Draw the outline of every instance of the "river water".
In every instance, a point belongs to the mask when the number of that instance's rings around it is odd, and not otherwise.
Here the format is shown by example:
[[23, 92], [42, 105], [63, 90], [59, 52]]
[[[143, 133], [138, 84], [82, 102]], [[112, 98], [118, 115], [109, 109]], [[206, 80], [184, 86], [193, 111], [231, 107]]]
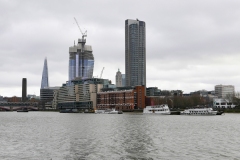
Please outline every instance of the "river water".
[[240, 114], [227, 114], [220, 116], [192, 116], [170, 115], [166, 116], [158, 115], [144, 115], [140, 113], [126, 113], [118, 115], [104, 114], [89, 114], [46, 112], [30, 112], [26, 113], [12, 112], [0, 112], [0, 159], [33, 159], [40, 160], [44, 159], [61, 160], [71, 160], [86, 159], [92, 160], [105, 159], [109, 160], [116, 159], [116, 160], [135, 159], [146, 160], [144, 159], [185, 160], [230, 159], [240, 159]]

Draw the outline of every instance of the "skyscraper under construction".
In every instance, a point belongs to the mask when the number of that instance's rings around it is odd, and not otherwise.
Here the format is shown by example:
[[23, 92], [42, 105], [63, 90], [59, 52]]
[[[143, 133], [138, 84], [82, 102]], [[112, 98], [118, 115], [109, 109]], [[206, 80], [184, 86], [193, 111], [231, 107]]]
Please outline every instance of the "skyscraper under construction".
[[81, 79], [91, 78], [93, 77], [94, 61], [94, 57], [92, 53], [92, 47], [89, 45], [85, 45], [86, 41], [86, 38], [85, 40], [83, 35], [82, 38], [83, 39], [78, 39], [78, 44], [73, 46], [71, 47], [69, 47], [69, 81], [70, 81], [76, 78], [83, 78]]

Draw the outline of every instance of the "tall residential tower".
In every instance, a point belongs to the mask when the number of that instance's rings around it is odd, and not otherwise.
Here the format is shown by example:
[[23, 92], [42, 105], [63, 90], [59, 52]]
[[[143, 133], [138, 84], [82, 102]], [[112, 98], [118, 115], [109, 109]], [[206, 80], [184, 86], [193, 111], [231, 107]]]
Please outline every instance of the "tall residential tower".
[[146, 33], [145, 22], [143, 21], [127, 19], [126, 21], [125, 19], [125, 72], [126, 76], [125, 78], [126, 82], [126, 86], [133, 86], [142, 85], [146, 86]]

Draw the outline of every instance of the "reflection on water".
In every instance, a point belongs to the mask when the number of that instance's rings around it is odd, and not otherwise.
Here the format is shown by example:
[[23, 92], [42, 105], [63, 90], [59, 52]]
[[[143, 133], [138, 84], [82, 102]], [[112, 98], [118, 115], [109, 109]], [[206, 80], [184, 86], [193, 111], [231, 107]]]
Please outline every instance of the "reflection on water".
[[152, 115], [144, 115], [140, 113], [125, 113], [121, 115], [95, 114], [62, 114], [55, 112], [30, 112], [26, 113], [8, 112], [0, 112], [0, 155], [1, 159], [101, 159], [118, 159], [122, 160], [129, 159], [220, 159], [239, 159], [240, 155], [238, 151], [239, 146], [238, 142], [240, 130], [239, 126], [240, 118], [240, 114], [226, 114], [223, 116], [184, 116], [175, 115], [170, 116]]

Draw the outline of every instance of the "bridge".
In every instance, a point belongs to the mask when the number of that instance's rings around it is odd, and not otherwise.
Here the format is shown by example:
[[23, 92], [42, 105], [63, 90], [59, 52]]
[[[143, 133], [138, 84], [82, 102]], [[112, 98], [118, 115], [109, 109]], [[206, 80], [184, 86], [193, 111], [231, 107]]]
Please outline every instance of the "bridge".
[[38, 109], [38, 103], [36, 102], [0, 102], [0, 110], [5, 111], [10, 111], [23, 110], [23, 109], [31, 111], [31, 110], [33, 111], [37, 111]]

